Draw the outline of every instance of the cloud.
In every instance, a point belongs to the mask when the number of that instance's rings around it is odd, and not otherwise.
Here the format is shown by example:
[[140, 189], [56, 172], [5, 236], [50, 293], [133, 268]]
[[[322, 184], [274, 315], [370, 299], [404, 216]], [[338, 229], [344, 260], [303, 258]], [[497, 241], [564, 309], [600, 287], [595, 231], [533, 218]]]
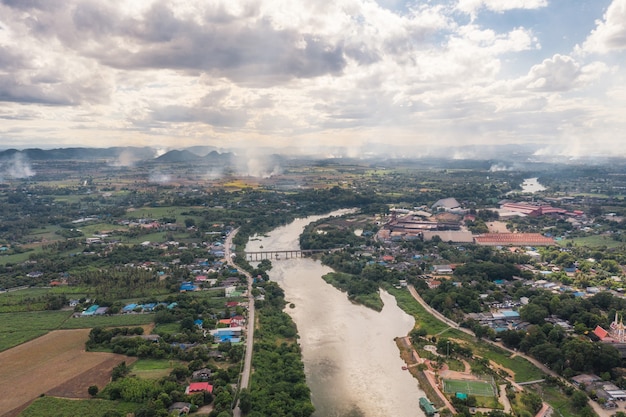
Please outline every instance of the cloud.
[[457, 7], [462, 12], [475, 16], [477, 11], [484, 9], [501, 13], [505, 11], [517, 9], [537, 9], [549, 6], [547, 0], [468, 0], [459, 0]]
[[[86, 0], [0, 0], [0, 136], [13, 146], [34, 143], [41, 147], [68, 146], [156, 145], [171, 149], [203, 144], [232, 149], [268, 146], [312, 150], [327, 145], [342, 147], [356, 154], [389, 150], [392, 144], [423, 150], [435, 142], [453, 146], [475, 143], [551, 142], [561, 132], [580, 129], [607, 143], [624, 128], [622, 95], [624, 54], [619, 55], [623, 0], [614, 1], [605, 13], [591, 0], [572, 3], [558, 30], [545, 26], [554, 20], [546, 15], [564, 9], [546, 0], [443, 0], [416, 2], [357, 0], [316, 1], [292, 0], [213, 1], [191, 0], [146, 0], [142, 2]], [[275, 167], [262, 161], [243, 167], [241, 172], [271, 173]], [[574, 53], [571, 42], [580, 42], [583, 25], [590, 34], [584, 53]], [[124, 156], [117, 163], [133, 163]], [[606, 52], [590, 58], [594, 50]]]
[[626, 49], [626, 0], [613, 0], [603, 17], [603, 19], [596, 22], [596, 27], [587, 38], [583, 44], [582, 49], [583, 52], [605, 54], [611, 51], [620, 51]]
[[545, 91], [561, 91], [570, 90], [582, 72], [580, 66], [576, 61], [570, 57], [557, 54], [550, 59], [546, 59], [540, 64], [532, 67], [528, 75], [528, 79], [527, 87], [530, 89]]
[[599, 79], [603, 75], [613, 71], [607, 65], [601, 62], [592, 62], [584, 66], [580, 63], [570, 56], [556, 54], [552, 58], [546, 59], [540, 64], [534, 65], [526, 76], [516, 82], [518, 87], [541, 92], [562, 92], [588, 86]]

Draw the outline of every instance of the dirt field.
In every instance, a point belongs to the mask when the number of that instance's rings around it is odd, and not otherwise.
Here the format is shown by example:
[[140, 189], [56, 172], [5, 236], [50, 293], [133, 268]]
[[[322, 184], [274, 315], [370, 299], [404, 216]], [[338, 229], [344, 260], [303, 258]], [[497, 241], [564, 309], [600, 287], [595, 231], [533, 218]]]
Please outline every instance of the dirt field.
[[510, 233], [510, 232], [506, 227], [506, 222], [499, 221], [496, 221], [492, 222], [488, 222], [487, 225], [488, 228], [490, 233]]
[[77, 398], [87, 398], [87, 388], [91, 385], [97, 385], [101, 388], [109, 381], [111, 369], [122, 361], [132, 362], [134, 358], [114, 354], [98, 352], [85, 352], [84, 348], [90, 329], [81, 329], [77, 330], [63, 330], [55, 331], [36, 339], [0, 353], [0, 413], [0, 417], [16, 417], [23, 408], [42, 393]]

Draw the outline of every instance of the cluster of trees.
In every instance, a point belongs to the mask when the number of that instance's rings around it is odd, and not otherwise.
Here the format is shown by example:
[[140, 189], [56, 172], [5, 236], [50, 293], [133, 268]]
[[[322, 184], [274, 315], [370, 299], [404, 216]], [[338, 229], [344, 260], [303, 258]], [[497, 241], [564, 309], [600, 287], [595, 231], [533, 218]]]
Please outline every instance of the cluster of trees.
[[190, 402], [194, 411], [199, 407], [215, 401], [215, 407], [224, 410], [225, 406], [222, 393], [226, 392], [227, 402], [229, 407], [228, 400], [232, 399], [232, 390], [228, 385], [215, 387], [213, 394], [207, 392], [195, 393], [191, 395], [185, 394], [185, 386], [188, 382], [189, 368], [175, 368], [170, 375], [156, 380], [140, 378], [130, 375], [128, 367], [123, 363], [114, 369], [114, 379], [101, 392], [96, 386], [89, 387], [90, 394], [103, 398], [128, 402], [138, 404], [134, 415], [145, 417], [169, 417], [168, 407], [175, 402]]
[[[567, 377], [583, 372], [591, 372], [611, 378], [611, 371], [622, 363], [618, 350], [609, 344], [599, 343], [589, 339], [587, 335], [595, 326], [600, 325], [608, 329], [608, 319], [605, 312], [614, 313], [625, 306], [625, 301], [608, 293], [601, 293], [587, 299], [575, 298], [570, 295], [554, 295], [544, 291], [531, 298], [531, 303], [521, 309], [521, 318], [533, 324], [524, 331], [509, 330], [499, 333], [503, 343], [509, 347], [521, 350], [540, 360], [551, 368]], [[575, 334], [571, 337], [559, 326], [544, 321], [549, 315], [569, 321], [574, 326]]]
[[289, 315], [283, 311], [285, 303], [283, 290], [276, 283], [269, 281], [260, 285], [265, 294], [265, 301], [257, 301], [259, 321], [259, 327], [255, 334], [253, 361], [255, 370], [251, 377], [251, 382], [248, 390], [243, 390], [240, 397], [240, 406], [243, 413], [249, 417], [275, 416], [294, 417], [309, 417], [314, 411], [310, 396], [310, 391], [306, 383], [300, 348], [296, 341], [297, 330]]

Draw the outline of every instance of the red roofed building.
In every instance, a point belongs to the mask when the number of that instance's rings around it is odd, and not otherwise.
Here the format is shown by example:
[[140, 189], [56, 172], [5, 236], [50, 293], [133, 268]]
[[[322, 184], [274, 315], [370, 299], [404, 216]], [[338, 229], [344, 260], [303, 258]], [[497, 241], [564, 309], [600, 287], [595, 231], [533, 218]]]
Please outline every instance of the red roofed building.
[[191, 394], [193, 393], [206, 391], [207, 392], [212, 393], [213, 389], [213, 387], [210, 383], [206, 382], [193, 382], [186, 388], [185, 393], [186, 394]]
[[593, 333], [601, 340], [605, 339], [609, 334], [609, 332], [604, 329], [600, 326], [599, 325], [594, 329]]
[[506, 246], [510, 245], [519, 246], [548, 246], [556, 244], [553, 238], [544, 236], [538, 233], [487, 233], [474, 237], [474, 242], [479, 245], [492, 246]]

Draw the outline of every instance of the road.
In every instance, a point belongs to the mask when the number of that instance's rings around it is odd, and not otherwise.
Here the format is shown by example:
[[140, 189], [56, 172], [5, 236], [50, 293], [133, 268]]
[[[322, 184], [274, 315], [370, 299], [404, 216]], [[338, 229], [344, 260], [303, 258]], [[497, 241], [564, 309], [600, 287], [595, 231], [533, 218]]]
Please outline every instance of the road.
[[[428, 305], [417, 292], [413, 286], [409, 284], [408, 288], [414, 299], [418, 301], [427, 312], [447, 324], [451, 327], [459, 330], [469, 335], [474, 336], [473, 332], [468, 329], [460, 327], [459, 324], [442, 315], [442, 314]], [[509, 348], [498, 342], [492, 341], [488, 339], [481, 339], [484, 341], [513, 354], [524, 358], [545, 373], [551, 376], [561, 379], [568, 385], [573, 386], [569, 381], [563, 379], [562, 377], [539, 361], [521, 352]], [[616, 410], [607, 410], [603, 408], [596, 402], [591, 400], [589, 404], [600, 417], [610, 417]], [[542, 409], [543, 413], [541, 411], [537, 416], [545, 414], [548, 411]]]
[[[246, 334], [246, 339], [244, 363], [242, 373], [240, 378], [239, 391], [248, 387], [251, 373], [254, 334], [255, 320], [254, 297], [252, 293], [253, 278], [248, 272], [240, 269], [234, 262], [231, 253], [232, 241], [239, 229], [234, 229], [227, 237], [225, 243], [225, 248], [224, 253], [227, 264], [237, 269], [242, 274], [246, 276], [248, 289], [248, 314]], [[238, 402], [233, 410], [233, 417], [241, 417], [241, 411]]]

